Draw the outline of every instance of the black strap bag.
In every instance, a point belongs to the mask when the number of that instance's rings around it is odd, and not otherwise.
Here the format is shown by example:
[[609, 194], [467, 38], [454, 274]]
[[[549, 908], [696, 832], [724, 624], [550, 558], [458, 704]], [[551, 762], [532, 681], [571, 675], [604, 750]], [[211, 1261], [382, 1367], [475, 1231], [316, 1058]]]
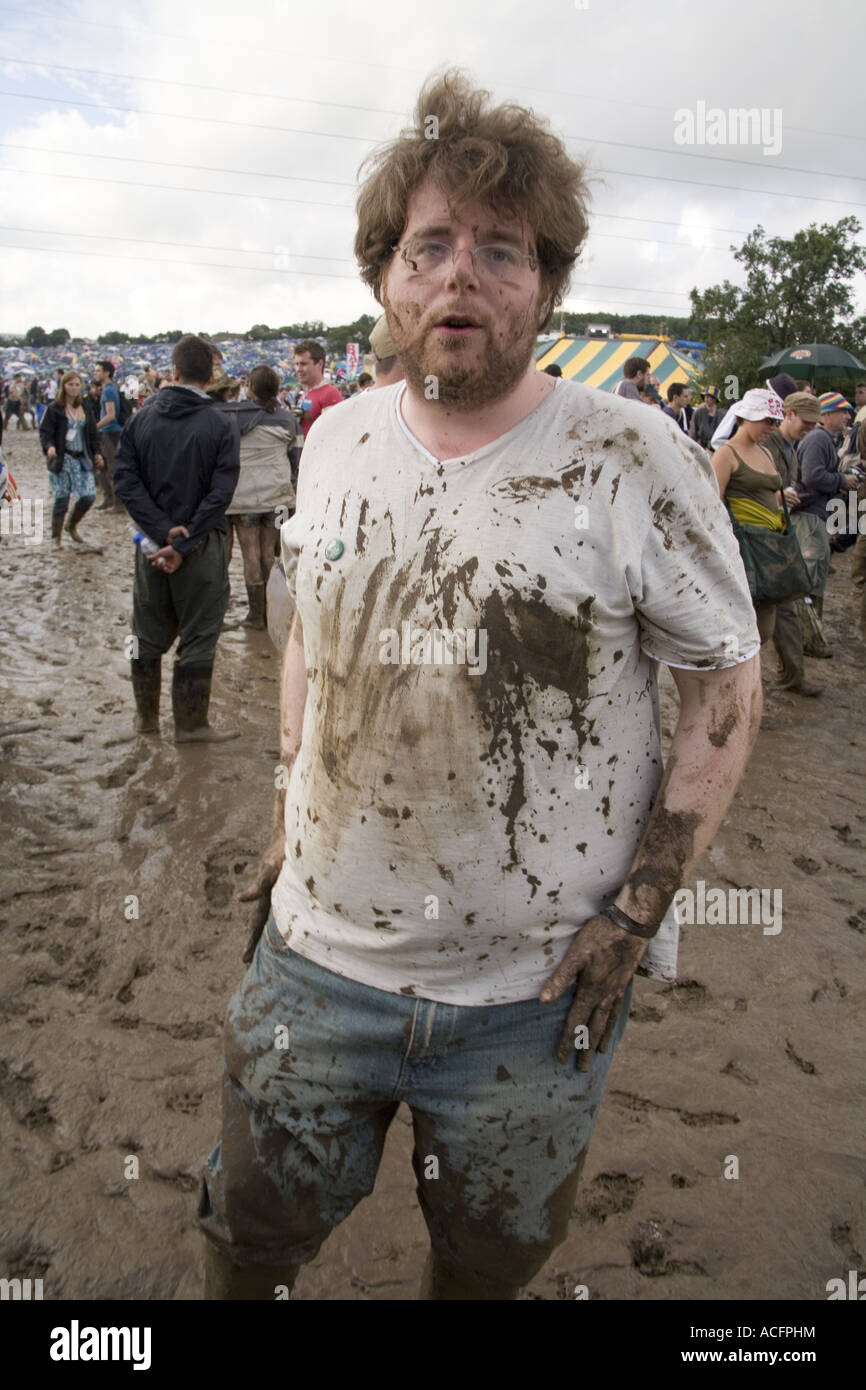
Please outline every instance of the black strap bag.
[[788, 508], [783, 496], [782, 503], [785, 514], [786, 529], [782, 532], [751, 524], [738, 522], [726, 501], [735, 536], [739, 545], [750, 592], [754, 601], [777, 603], [797, 599], [812, 592], [812, 583], [796, 535], [792, 527]]

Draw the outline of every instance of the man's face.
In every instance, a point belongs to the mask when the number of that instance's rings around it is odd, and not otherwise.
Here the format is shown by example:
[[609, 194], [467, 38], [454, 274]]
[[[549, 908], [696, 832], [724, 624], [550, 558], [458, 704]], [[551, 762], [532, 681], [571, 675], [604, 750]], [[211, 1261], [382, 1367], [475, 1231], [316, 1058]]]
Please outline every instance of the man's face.
[[295, 356], [295, 367], [299, 380], [304, 388], [308, 390], [313, 388], [320, 384], [323, 374], [324, 362], [314, 362], [309, 353], [303, 353]]
[[542, 306], [546, 298], [539, 269], [531, 270], [528, 259], [501, 274], [476, 269], [469, 253], [479, 246], [511, 246], [524, 253], [535, 251], [530, 230], [522, 217], [506, 218], [482, 204], [470, 204], [451, 214], [445, 193], [432, 180], [425, 180], [412, 194], [400, 243], [402, 248], [413, 237], [446, 244], [458, 252], [456, 259], [429, 273], [417, 273], [395, 252], [383, 279], [382, 296], [390, 330], [410, 386], [420, 394], [434, 377], [439, 401], [478, 406], [507, 398], [527, 371], [533, 356]]
[[715, 397], [708, 393], [704, 398], [704, 404], [712, 414], [717, 404]]
[[795, 442], [800, 440], [815, 427], [813, 422], [804, 420], [796, 411], [786, 411], [785, 416], [788, 426], [788, 433], [790, 438]]
[[843, 429], [847, 422], [848, 417], [846, 412], [840, 410], [822, 414], [821, 421], [822, 425], [832, 433], [835, 433]]
[[671, 404], [673, 409], [678, 412], [685, 408], [689, 401], [689, 392], [682, 392], [673, 397]]
[[634, 382], [639, 391], [645, 390], [649, 380], [649, 373], [643, 370], [639, 370], [634, 378]]
[[858, 384], [855, 389], [855, 402], [858, 408], [866, 404], [866, 384]]
[[101, 387], [103, 385], [106, 378], [102, 367], [97, 364], [94, 368], [93, 373], [93, 379], [96, 384]]

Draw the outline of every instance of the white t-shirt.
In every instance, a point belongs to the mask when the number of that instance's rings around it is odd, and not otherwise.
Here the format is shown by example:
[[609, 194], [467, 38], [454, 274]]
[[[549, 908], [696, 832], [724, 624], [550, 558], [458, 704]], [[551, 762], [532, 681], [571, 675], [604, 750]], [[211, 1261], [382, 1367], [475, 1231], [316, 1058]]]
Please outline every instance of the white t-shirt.
[[534, 998], [581, 924], [614, 898], [627, 875], [662, 776], [655, 660], [692, 668], [723, 667], [753, 655], [760, 645], [742, 561], [706, 455], [659, 411], [634, 411], [627, 400], [562, 380], [527, 418], [499, 439], [465, 456], [437, 462], [409, 433], [398, 406], [406, 383], [366, 394], [351, 411], [334, 410], [320, 421], [303, 454], [295, 516], [282, 527], [283, 561], [303, 625], [308, 686], [300, 749], [293, 767], [286, 802], [287, 856], [271, 900], [279, 929], [298, 953], [337, 973], [383, 990], [468, 1006]]

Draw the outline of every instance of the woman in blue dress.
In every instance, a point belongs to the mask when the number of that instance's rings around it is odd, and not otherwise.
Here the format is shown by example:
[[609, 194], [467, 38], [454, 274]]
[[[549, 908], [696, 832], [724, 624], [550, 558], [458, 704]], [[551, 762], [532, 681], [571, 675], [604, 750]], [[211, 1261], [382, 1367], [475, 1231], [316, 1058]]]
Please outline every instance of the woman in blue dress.
[[62, 377], [54, 401], [48, 406], [40, 428], [40, 439], [49, 471], [49, 479], [53, 495], [52, 542], [54, 550], [61, 547], [63, 523], [72, 494], [77, 498], [66, 527], [71, 538], [79, 547], [100, 552], [102, 547], [87, 545], [77, 531], [78, 524], [94, 503], [96, 492], [94, 465], [102, 467], [98, 433], [92, 419], [84, 410], [81, 393], [81, 379], [77, 371], [67, 371]]

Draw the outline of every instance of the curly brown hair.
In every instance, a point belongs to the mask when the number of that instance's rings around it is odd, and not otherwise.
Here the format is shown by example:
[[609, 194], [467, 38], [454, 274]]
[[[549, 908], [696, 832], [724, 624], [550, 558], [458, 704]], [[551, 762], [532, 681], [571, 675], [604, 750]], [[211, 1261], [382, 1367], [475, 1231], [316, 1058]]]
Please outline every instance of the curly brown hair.
[[382, 279], [405, 225], [410, 198], [421, 181], [432, 177], [446, 192], [452, 212], [472, 202], [480, 202], [507, 216], [523, 216], [532, 229], [547, 303], [543, 322], [563, 299], [577, 255], [588, 233], [588, 182], [585, 167], [569, 157], [561, 140], [550, 131], [548, 123], [531, 111], [512, 103], [490, 106], [490, 92], [473, 88], [466, 75], [456, 69], [428, 79], [419, 95], [411, 127], [364, 159], [358, 175], [366, 173], [357, 198], [358, 224], [354, 247], [363, 280], [382, 303]]

